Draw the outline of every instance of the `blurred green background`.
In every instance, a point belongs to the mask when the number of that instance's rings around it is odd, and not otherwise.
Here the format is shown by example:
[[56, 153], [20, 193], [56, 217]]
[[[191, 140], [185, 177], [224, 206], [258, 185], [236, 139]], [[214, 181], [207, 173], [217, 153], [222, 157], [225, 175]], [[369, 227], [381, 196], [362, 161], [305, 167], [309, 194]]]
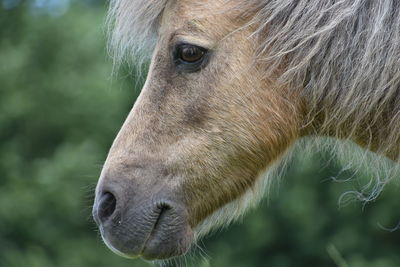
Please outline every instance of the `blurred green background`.
[[[116, 76], [111, 78], [112, 67], [105, 48], [104, 20], [108, 3], [98, 0], [75, 1], [69, 0], [0, 0], [0, 267], [51, 267], [153, 266], [141, 260], [127, 260], [114, 255], [103, 244], [91, 217], [91, 206], [95, 184], [108, 149], [140, 90], [132, 70], [126, 69]], [[243, 218], [243, 222], [235, 224], [203, 240], [193, 257], [189, 256], [172, 265], [232, 267], [249, 266], [290, 267], [294, 266], [383, 267], [400, 267], [400, 231], [388, 231], [383, 228], [394, 228], [400, 219], [399, 187], [391, 183], [375, 202], [364, 205], [358, 201], [339, 208], [338, 201], [343, 193], [359, 186], [359, 181], [368, 181], [368, 175], [346, 183], [333, 182], [331, 178], [339, 175], [344, 179], [355, 175], [350, 171], [345, 171], [330, 155], [297, 153], [279, 187], [275, 186], [270, 196], [256, 209]]]

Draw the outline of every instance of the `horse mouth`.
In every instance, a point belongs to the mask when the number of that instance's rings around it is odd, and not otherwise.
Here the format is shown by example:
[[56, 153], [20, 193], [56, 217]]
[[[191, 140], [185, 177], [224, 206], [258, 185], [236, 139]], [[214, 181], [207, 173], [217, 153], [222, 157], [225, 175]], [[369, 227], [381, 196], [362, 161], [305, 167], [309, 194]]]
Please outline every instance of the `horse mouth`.
[[171, 207], [167, 205], [162, 205], [159, 209], [158, 216], [153, 225], [152, 229], [143, 244], [143, 248], [139, 254], [139, 256], [147, 260], [161, 260], [170, 258], [184, 254], [189, 248], [190, 243], [184, 242], [183, 244], [180, 242], [172, 242], [179, 234], [181, 226], [179, 225], [174, 225], [177, 218], [169, 218], [169, 216], [175, 216], [170, 214]]
[[112, 251], [121, 256], [127, 258], [136, 258], [140, 257], [146, 260], [163, 260], [183, 255], [188, 251], [193, 240], [193, 232], [188, 222], [188, 215], [185, 208], [178, 204], [165, 201], [160, 201], [155, 204], [144, 205], [134, 208], [131, 207], [122, 212], [117, 209], [112, 215], [105, 219], [96, 218], [97, 214], [94, 215], [99, 226], [102, 237], [105, 243]]

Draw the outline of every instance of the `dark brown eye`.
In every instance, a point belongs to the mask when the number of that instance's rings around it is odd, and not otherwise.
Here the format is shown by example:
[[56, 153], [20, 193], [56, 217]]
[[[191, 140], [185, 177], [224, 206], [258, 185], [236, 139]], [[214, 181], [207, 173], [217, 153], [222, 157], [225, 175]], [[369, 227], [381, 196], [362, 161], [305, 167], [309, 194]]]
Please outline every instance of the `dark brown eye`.
[[196, 62], [200, 60], [201, 60], [205, 53], [205, 51], [196, 46], [186, 45], [184, 46], [182, 46], [180, 52], [180, 59], [185, 62], [192, 63]]
[[172, 55], [173, 59], [177, 71], [181, 73], [191, 73], [199, 71], [204, 68], [207, 64], [209, 60], [211, 52], [207, 49], [196, 45], [185, 43], [178, 43], [174, 48]]

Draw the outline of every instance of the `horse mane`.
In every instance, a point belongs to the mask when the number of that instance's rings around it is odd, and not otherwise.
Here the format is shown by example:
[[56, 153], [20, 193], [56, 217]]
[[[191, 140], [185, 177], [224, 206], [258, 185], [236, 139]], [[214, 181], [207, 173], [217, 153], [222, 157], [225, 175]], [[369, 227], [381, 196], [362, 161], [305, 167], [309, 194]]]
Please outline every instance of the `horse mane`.
[[160, 18], [168, 0], [111, 0], [108, 14], [107, 23], [109, 26], [109, 49], [114, 59], [114, 63], [118, 65], [122, 62], [134, 63], [139, 65], [150, 59], [151, 52], [153, 51], [157, 38], [157, 33], [160, 22]]
[[[255, 29], [251, 37], [256, 39], [260, 45], [256, 59], [267, 62], [265, 72], [266, 77], [280, 70], [278, 81], [292, 88], [301, 89], [308, 102], [309, 115], [306, 122], [321, 120], [314, 134], [334, 136], [343, 139], [353, 139], [361, 132], [364, 145], [374, 151], [384, 154], [400, 144], [400, 0], [356, 0], [352, 1], [344, 0], [233, 0], [238, 2], [238, 10], [251, 10], [254, 15], [247, 25]], [[116, 63], [126, 60], [142, 63], [146, 61], [156, 42], [160, 18], [168, 0], [112, 0], [108, 19], [111, 26], [110, 46]], [[386, 181], [376, 181], [382, 186]], [[375, 188], [373, 194], [381, 190]]]
[[[259, 58], [269, 61], [267, 72], [274, 71], [283, 65], [286, 69], [280, 76], [280, 82], [285, 83], [294, 88], [301, 87], [310, 106], [310, 115], [314, 116], [320, 116], [324, 118], [317, 133], [332, 135], [341, 138], [353, 138], [356, 132], [363, 132], [366, 145], [376, 151], [384, 153], [395, 144], [399, 144], [400, 120], [400, 2], [396, 0], [375, 1], [371, 0], [356, 0], [352, 1], [342, 0], [325, 1], [313, 0], [259, 0], [258, 12], [252, 21], [259, 28], [255, 33], [263, 38]], [[380, 139], [379, 147], [373, 147], [374, 139]], [[335, 127], [333, 134], [331, 125]]]

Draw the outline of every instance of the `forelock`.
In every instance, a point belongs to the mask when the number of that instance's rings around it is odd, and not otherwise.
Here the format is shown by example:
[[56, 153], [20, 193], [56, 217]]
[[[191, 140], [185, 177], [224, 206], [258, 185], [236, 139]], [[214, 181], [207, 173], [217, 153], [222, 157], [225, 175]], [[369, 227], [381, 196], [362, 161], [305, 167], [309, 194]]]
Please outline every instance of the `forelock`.
[[109, 50], [114, 60], [117, 65], [124, 62], [139, 64], [149, 59], [150, 55], [154, 48], [156, 42], [158, 29], [160, 24], [160, 18], [168, 0], [111, 0], [107, 22], [109, 26]]

